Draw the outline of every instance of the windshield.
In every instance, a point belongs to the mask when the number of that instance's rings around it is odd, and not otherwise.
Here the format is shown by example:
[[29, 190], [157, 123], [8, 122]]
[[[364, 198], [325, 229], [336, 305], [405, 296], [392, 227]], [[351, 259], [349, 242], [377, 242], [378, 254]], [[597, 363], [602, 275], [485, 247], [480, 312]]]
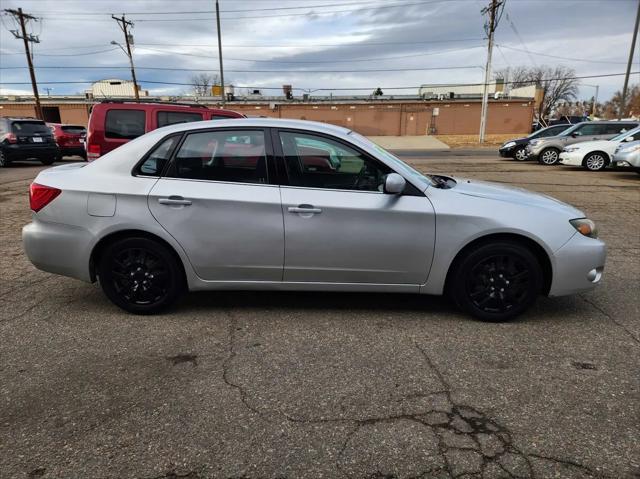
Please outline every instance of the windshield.
[[584, 125], [581, 123], [577, 123], [579, 124], [576, 124], [563, 131], [557, 135], [555, 136], [568, 136], [572, 133]]
[[611, 139], [611, 141], [621, 141], [625, 139], [626, 137], [640, 133], [640, 127], [637, 127], [633, 129], [632, 130], [623, 132], [616, 136]]
[[391, 153], [367, 138], [353, 131], [352, 130], [349, 134], [360, 143], [373, 148], [383, 156], [393, 167], [396, 171], [400, 172], [409, 177], [428, 182], [433, 186], [437, 186], [437, 183], [428, 175], [423, 174], [413, 168], [405, 163], [396, 156]]

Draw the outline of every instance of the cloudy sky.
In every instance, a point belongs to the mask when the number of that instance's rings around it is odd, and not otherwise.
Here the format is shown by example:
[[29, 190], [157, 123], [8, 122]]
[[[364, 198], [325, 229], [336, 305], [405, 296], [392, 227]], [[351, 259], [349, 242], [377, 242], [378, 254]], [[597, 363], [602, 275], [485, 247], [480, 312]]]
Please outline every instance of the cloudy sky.
[[[263, 93], [280, 94], [283, 83], [299, 89], [337, 94], [368, 93], [379, 85], [387, 93], [415, 94], [420, 84], [482, 82], [487, 50], [481, 10], [490, 0], [220, 0], [225, 80], [241, 87], [274, 88]], [[134, 22], [134, 58], [139, 83], [153, 94], [177, 94], [189, 91], [189, 78], [200, 71], [218, 73], [215, 0], [0, 0], [1, 9], [21, 7], [40, 19], [29, 24], [30, 31], [38, 35], [41, 42], [35, 46], [35, 66], [42, 96], [49, 86], [51, 95], [81, 93], [91, 81], [106, 78], [129, 78], [127, 58], [119, 48], [110, 44], [113, 39], [122, 42], [124, 36], [110, 15], [123, 13]], [[508, 0], [495, 35], [494, 69], [527, 65], [561, 65], [573, 68], [579, 76], [625, 72], [638, 0]], [[15, 28], [12, 17], [4, 14], [0, 28], [0, 92], [31, 92], [22, 43], [8, 31]], [[590, 98], [594, 92], [592, 85], [600, 85], [600, 99], [605, 100], [622, 87], [623, 76], [582, 80], [581, 97]], [[640, 52], [635, 57], [633, 71], [640, 71]], [[632, 83], [640, 83], [640, 73], [632, 76]], [[405, 90], [390, 90], [401, 87], [411, 87]]]

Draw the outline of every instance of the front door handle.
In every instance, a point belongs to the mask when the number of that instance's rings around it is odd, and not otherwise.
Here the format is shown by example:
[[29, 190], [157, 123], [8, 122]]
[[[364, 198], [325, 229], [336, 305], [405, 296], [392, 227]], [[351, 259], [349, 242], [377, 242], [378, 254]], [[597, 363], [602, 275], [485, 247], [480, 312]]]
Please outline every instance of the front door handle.
[[179, 196], [170, 196], [167, 198], [159, 198], [158, 201], [161, 204], [165, 205], [169, 205], [188, 206], [192, 204], [191, 200], [184, 199], [183, 197]]
[[313, 214], [319, 214], [323, 211], [322, 210], [321, 208], [317, 208], [311, 205], [302, 204], [297, 207], [288, 207], [288, 212], [292, 213]]

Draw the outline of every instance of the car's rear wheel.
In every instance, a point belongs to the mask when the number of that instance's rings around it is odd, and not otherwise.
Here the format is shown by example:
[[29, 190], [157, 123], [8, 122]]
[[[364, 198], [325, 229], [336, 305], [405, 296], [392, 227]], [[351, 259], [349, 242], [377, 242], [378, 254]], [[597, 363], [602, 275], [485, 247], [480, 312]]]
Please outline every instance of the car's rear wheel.
[[56, 160], [57, 159], [54, 155], [54, 157], [46, 158], [40, 160], [43, 165], [48, 165], [46, 166], [53, 164]]
[[555, 148], [546, 148], [540, 153], [539, 158], [539, 163], [550, 166], [557, 164], [559, 160], [559, 150]]
[[535, 301], [542, 288], [543, 280], [542, 269], [536, 257], [527, 247], [507, 240], [494, 243], [488, 243], [470, 251], [457, 261], [448, 284], [449, 294], [462, 310], [483, 321], [498, 322], [510, 320], [528, 309]]
[[173, 253], [166, 247], [158, 242], [145, 238], [127, 238], [110, 243], [101, 253], [98, 266], [98, 275], [102, 289], [108, 298], [118, 306], [127, 311], [136, 314], [154, 314], [167, 308], [177, 300], [184, 290], [184, 278], [182, 270]]
[[2, 150], [0, 150], [0, 167], [8, 167], [11, 165], [11, 161], [10, 160], [6, 158], [6, 156]]
[[514, 150], [513, 157], [514, 159], [518, 161], [524, 161], [527, 159], [527, 155], [526, 148], [524, 147], [518, 147]]
[[600, 171], [604, 169], [608, 164], [608, 160], [603, 153], [598, 152], [594, 152], [585, 157], [583, 161], [583, 167], [590, 171]]

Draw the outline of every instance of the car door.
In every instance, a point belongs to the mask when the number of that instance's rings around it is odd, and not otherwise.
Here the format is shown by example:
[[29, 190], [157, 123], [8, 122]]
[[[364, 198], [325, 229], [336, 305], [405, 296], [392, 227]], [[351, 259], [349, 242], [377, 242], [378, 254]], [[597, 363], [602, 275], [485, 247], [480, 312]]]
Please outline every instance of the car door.
[[369, 156], [354, 146], [332, 137], [303, 131], [281, 130], [274, 134], [274, 146], [286, 175], [286, 183], [281, 186], [282, 208], [284, 217], [285, 247], [284, 282], [392, 284], [417, 285], [426, 282], [432, 258], [435, 238], [435, 216], [430, 201], [416, 188], [409, 184], [403, 196], [383, 193], [384, 178], [393, 171], [382, 162]]
[[166, 173], [154, 186], [148, 198], [149, 208], [156, 219], [183, 247], [197, 275], [203, 279], [213, 281], [281, 281], [284, 255], [284, 232], [279, 187], [269, 182], [269, 164], [272, 160], [269, 143], [265, 143], [265, 132], [261, 129], [238, 128], [188, 132], [177, 147]]

